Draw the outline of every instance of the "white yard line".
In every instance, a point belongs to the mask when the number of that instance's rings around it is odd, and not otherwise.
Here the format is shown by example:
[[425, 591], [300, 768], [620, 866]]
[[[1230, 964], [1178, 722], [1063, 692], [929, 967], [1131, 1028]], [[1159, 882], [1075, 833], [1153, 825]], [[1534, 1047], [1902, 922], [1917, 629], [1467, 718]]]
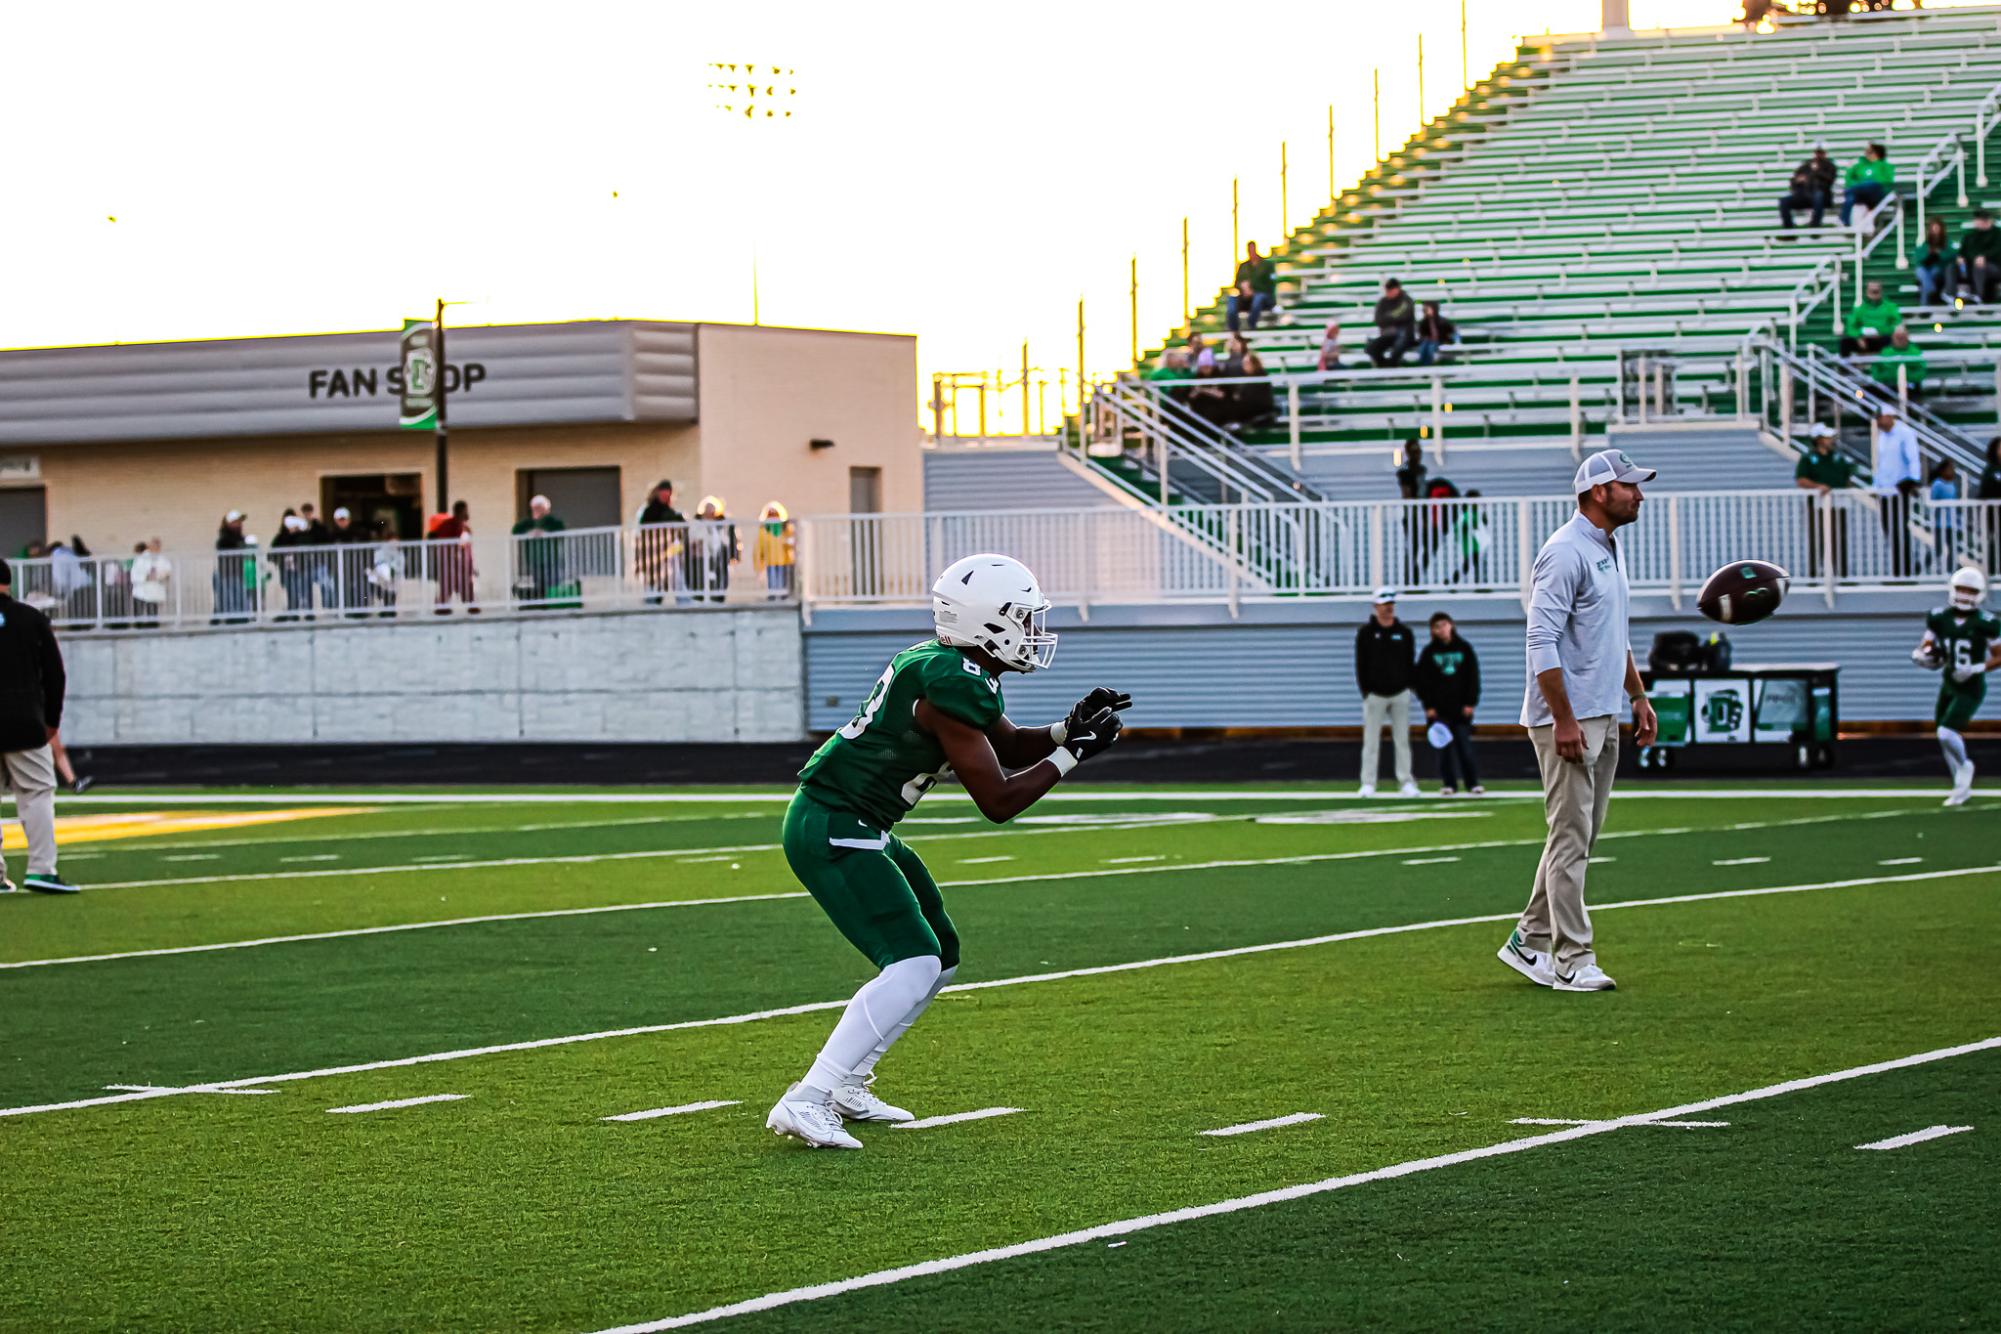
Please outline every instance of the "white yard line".
[[1918, 1131], [1855, 1146], [1859, 1150], [1889, 1151], [1973, 1130], [1972, 1126], [1935, 1125]]
[[1203, 1136], [1218, 1137], [1234, 1136], [1324, 1119], [1324, 1114], [1313, 1112], [1301, 1112], [1282, 1116], [1198, 1132]]
[[1103, 865], [1126, 865], [1161, 862], [1167, 859], [1163, 855], [1144, 855], [1140, 856], [1116, 857], [1103, 859]]
[[1769, 863], [1772, 859], [1768, 856], [1753, 856], [1747, 857], [1712, 860], [1712, 866], [1724, 867], [1752, 865]]
[[340, 859], [341, 854], [310, 854], [282, 857], [278, 859], [281, 864], [336, 861]]
[[161, 858], [166, 862], [191, 862], [220, 860], [220, 854], [182, 854], [180, 855], [171, 855]]
[[979, 1120], [1020, 1113], [1023, 1109], [1010, 1107], [994, 1107], [960, 1113], [941, 1115], [893, 1124], [891, 1128], [901, 1130], [916, 1130]]
[[325, 1109], [330, 1114], [354, 1114], [390, 1110], [430, 1104], [463, 1100], [469, 1095], [446, 1093]]
[[794, 1288], [679, 1316], [621, 1326], [602, 1334], [646, 1334], [776, 1309], [1030, 1255], [1039, 1254], [1198, 1219], [1228, 1215], [1377, 1182], [1515, 1154], [1606, 1133], [1625, 1127], [1648, 1124], [1727, 1106], [1765, 1100], [1828, 1085], [2001, 1047], [2001, 1036], [1981, 1041], [1795, 1080], [1653, 1112], [1581, 1125], [1462, 1151], [1421, 1158], [1366, 1171], [1206, 1204], [1146, 1215], [1008, 1245], [893, 1268], [826, 1283]]
[[1877, 864], [1881, 866], [1895, 866], [1917, 864], [1921, 863], [1924, 859], [1918, 856], [1911, 856], [1879, 860]]
[[606, 1116], [599, 1119], [608, 1122], [634, 1122], [740, 1105], [741, 1100], [710, 1100], [687, 1104]]
[[[32, 1105], [0, 1108], [0, 1117], [37, 1114], [220, 1089], [268, 1085], [557, 1047], [611, 1039], [752, 1023], [846, 1008], [849, 997], [736, 1014], [536, 1039], [271, 1075], [210, 1082], [181, 1089], [163, 1089]], [[1520, 913], [1510, 912], [1383, 926], [1326, 935], [952, 985], [943, 988], [940, 994], [987, 990], [1246, 957], [1358, 940], [1470, 925], [1516, 922]], [[1696, 893], [1591, 905], [1596, 912], [1810, 892], [1884, 884], [1918, 882], [2001, 872], [2001, 864], [1803, 884]]]
[[[1512, 1119], [1511, 1124], [1537, 1126], [1579, 1126], [1600, 1124], [1591, 1119], [1521, 1117]], [[1726, 1121], [1656, 1120], [1646, 1123], [1653, 1126], [1676, 1128], [1725, 1128], [1731, 1124]]]
[[1439, 857], [1424, 857], [1407, 859], [1402, 864], [1408, 866], [1415, 866], [1456, 863], [1462, 859], [1456, 856], [1441, 856]]
[[[803, 898], [805, 891], [776, 892], [493, 914], [200, 944], [6, 962], [0, 960], [0, 971], [135, 958], [149, 958], [501, 922]], [[1254, 859], [1219, 860], [944, 881], [941, 888], [961, 888], [1130, 875], [1342, 861], [1430, 852], [1485, 850], [1542, 846], [1544, 839], [1532, 838], [1356, 850]], [[377, 871], [450, 870], [522, 864], [522, 858], [498, 862], [455, 862], [445, 866], [416, 866], [424, 857], [399, 866], [331, 871], [281, 872], [97, 885], [94, 889], [361, 874]], [[1649, 837], [1714, 831], [1677, 829], [1617, 831], [1601, 835], [1601, 839]], [[1911, 813], [1891, 811], [1855, 816], [1776, 821], [1752, 827], [1764, 828]], [[1008, 856], [962, 859], [960, 866], [1014, 861]], [[606, 859], [673, 856], [672, 851], [635, 854], [601, 854]], [[594, 855], [545, 860], [592, 861]], [[1067, 826], [1057, 826], [1041, 832], [1073, 831]], [[939, 838], [973, 837], [962, 833]], [[751, 845], [758, 848], [774, 848], [778, 845]]]

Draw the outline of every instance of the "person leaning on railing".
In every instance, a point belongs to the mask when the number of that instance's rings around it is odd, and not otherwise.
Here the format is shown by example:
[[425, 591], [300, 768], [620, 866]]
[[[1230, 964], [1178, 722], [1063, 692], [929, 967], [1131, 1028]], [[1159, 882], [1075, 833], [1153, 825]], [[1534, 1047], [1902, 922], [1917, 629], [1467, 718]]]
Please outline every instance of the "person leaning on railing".
[[1894, 301], [1886, 298], [1881, 281], [1871, 281], [1865, 285], [1862, 299], [1852, 308], [1847, 321], [1847, 331], [1839, 341], [1838, 350], [1842, 356], [1877, 353], [1889, 344], [1892, 335], [1903, 322], [1902, 313]]
[[567, 526], [561, 518], [553, 514], [551, 501], [545, 496], [537, 495], [529, 500], [529, 515], [513, 524], [510, 535], [517, 539], [516, 550], [519, 575], [513, 583], [516, 599], [536, 607], [545, 605], [553, 589], [564, 581], [561, 539], [555, 536], [566, 531]]
[[756, 563], [763, 571], [767, 599], [775, 601], [787, 598], [793, 590], [793, 573], [796, 562], [796, 528], [782, 502], [772, 501], [762, 508], [754, 551]]
[[[1834, 429], [1817, 422], [1808, 429], [1812, 447], [1797, 460], [1794, 486], [1812, 493], [1815, 500], [1853, 485], [1856, 465], [1836, 451]], [[1811, 503], [1808, 508], [1808, 577], [1820, 577], [1823, 573], [1822, 503]], [[1844, 508], [1832, 507], [1833, 560], [1836, 577], [1845, 577], [1847, 572], [1847, 513]]]
[[1851, 225], [1854, 207], [1858, 204], [1871, 210], [1894, 190], [1894, 169], [1887, 159], [1887, 151], [1881, 143], [1871, 142], [1865, 148], [1863, 155], [1846, 171], [1844, 200], [1840, 210], [1840, 221], [1845, 226]]
[[159, 625], [168, 599], [173, 571], [173, 562], [162, 554], [162, 540], [156, 536], [137, 546], [129, 572], [136, 625], [141, 628], [154, 628]]
[[350, 509], [343, 506], [333, 510], [331, 527], [326, 534], [326, 541], [334, 549], [330, 554], [335, 566], [338, 605], [348, 618], [359, 618], [366, 615], [369, 535], [363, 527], [355, 523]]
[[1958, 255], [1960, 281], [1976, 302], [1991, 303], [2001, 282], [2001, 229], [1996, 229], [1991, 213], [1983, 209], [1974, 212], [1972, 225], [1962, 233]]
[[256, 586], [255, 565], [256, 555], [244, 530], [245, 515], [241, 511], [232, 509], [225, 515], [219, 528], [215, 546], [217, 554], [213, 582], [214, 610], [210, 624], [248, 619]]
[[661, 479], [656, 484], [636, 519], [639, 530], [635, 535], [635, 561], [640, 579], [649, 590], [645, 600], [648, 605], [660, 605], [665, 599], [665, 593], [681, 589], [679, 555], [686, 540], [685, 517], [674, 506], [674, 487], [671, 480]]

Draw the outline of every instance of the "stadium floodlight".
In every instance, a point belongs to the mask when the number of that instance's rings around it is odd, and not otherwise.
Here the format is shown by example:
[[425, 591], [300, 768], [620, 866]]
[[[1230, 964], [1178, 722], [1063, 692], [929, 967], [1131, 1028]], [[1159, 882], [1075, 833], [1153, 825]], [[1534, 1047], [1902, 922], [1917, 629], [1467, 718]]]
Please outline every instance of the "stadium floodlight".
[[[706, 87], [712, 97], [714, 109], [747, 126], [775, 126], [789, 123], [794, 119], [798, 85], [796, 68], [763, 62], [711, 62], [706, 65], [711, 78]], [[752, 324], [761, 326], [761, 302], [758, 272], [758, 219], [754, 217], [750, 226], [751, 250]]]

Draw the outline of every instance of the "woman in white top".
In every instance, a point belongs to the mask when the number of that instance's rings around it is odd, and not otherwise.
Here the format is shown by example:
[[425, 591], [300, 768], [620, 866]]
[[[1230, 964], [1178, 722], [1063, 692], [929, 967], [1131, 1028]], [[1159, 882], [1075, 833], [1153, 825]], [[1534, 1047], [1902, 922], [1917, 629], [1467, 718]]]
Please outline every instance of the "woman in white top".
[[173, 569], [172, 562], [161, 553], [161, 538], [155, 537], [137, 547], [130, 570], [131, 594], [136, 625], [147, 628], [157, 627], [168, 598]]

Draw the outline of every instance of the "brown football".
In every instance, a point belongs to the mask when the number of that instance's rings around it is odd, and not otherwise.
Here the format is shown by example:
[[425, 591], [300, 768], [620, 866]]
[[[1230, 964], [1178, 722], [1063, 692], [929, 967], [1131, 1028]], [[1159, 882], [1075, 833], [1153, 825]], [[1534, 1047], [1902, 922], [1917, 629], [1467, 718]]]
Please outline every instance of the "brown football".
[[1771, 563], [1757, 560], [1745, 560], [1728, 564], [1715, 571], [1704, 584], [1698, 599], [1699, 610], [1709, 619], [1731, 625], [1746, 625], [1765, 619], [1779, 607], [1789, 587], [1790, 577], [1785, 570]]

